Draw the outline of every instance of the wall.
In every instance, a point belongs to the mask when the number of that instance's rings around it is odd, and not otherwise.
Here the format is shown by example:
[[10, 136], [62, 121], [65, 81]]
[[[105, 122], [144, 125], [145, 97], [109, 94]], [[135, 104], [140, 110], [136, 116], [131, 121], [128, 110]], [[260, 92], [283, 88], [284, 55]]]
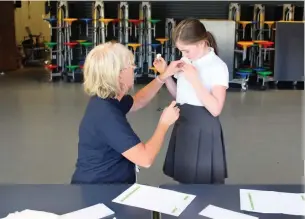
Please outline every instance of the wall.
[[50, 40], [50, 31], [49, 26], [47, 22], [43, 20], [45, 5], [45, 1], [22, 1], [22, 7], [20, 8], [16, 8], [15, 11], [15, 22], [16, 40], [17, 44], [19, 44], [23, 41], [25, 36], [29, 36], [28, 35], [25, 29], [26, 26], [29, 26], [31, 31], [33, 35], [37, 35], [41, 32], [47, 42], [48, 41]]

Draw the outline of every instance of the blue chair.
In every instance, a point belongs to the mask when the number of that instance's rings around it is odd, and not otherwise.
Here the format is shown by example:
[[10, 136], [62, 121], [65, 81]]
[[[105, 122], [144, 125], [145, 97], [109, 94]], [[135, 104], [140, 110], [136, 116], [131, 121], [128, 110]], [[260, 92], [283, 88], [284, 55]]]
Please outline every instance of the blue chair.
[[50, 17], [52, 18], [45, 18], [42, 20], [48, 21], [51, 25], [53, 21], [54, 22], [58, 20], [54, 17]]
[[87, 25], [88, 22], [92, 20], [92, 18], [81, 18], [78, 20], [84, 21]]
[[155, 50], [160, 46], [162, 45], [160, 44], [158, 44], [154, 43], [156, 44], [151, 44], [152, 48]]
[[246, 91], [248, 88], [248, 83], [247, 85], [250, 75], [252, 74], [252, 70], [244, 69], [246, 70], [240, 69], [238, 69], [240, 70], [236, 72], [237, 76], [238, 74], [242, 80], [241, 81], [241, 85], [242, 91]]

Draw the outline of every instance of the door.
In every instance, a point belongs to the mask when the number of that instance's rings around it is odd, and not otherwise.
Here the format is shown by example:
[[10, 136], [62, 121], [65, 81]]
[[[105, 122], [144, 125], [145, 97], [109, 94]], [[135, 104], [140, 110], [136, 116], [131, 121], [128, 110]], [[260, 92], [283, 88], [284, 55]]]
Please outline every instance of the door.
[[0, 12], [1, 16], [0, 23], [0, 72], [4, 71], [15, 70], [17, 69], [17, 50], [15, 36], [14, 10], [14, 2], [12, 1], [0, 1]]

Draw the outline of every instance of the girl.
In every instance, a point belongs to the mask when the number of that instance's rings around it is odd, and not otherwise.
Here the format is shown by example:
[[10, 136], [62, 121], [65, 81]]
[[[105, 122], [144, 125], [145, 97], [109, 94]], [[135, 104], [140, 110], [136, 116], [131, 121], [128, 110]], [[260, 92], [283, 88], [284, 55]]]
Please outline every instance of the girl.
[[[154, 61], [154, 66], [165, 80], [166, 85], [171, 95], [175, 98], [180, 110], [180, 116], [174, 127], [171, 137], [163, 168], [164, 173], [180, 183], [195, 184], [223, 184], [227, 175], [227, 170], [224, 141], [223, 137], [222, 128], [218, 117], [221, 113], [225, 100], [229, 75], [227, 65], [217, 56], [217, 48], [215, 40], [211, 33], [207, 31], [202, 23], [196, 19], [186, 19], [178, 24], [173, 33], [173, 39], [177, 47], [182, 53], [184, 62], [180, 65], [180, 72], [174, 72], [173, 68], [167, 67], [166, 63], [162, 57]], [[172, 74], [177, 78], [177, 84], [173, 81]]]

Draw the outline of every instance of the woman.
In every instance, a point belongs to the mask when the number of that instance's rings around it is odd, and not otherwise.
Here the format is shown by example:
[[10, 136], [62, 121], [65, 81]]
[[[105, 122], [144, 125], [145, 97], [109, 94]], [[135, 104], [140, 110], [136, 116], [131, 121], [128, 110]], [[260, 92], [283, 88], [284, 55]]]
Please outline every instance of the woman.
[[[163, 112], [156, 129], [151, 138], [144, 144], [134, 132], [126, 118], [126, 114], [130, 111], [136, 111], [145, 106], [155, 95], [162, 86], [164, 78], [156, 78], [133, 97], [127, 94], [128, 90], [133, 87], [134, 79], [134, 58], [132, 52], [122, 45], [117, 43], [105, 43], [92, 49], [86, 58], [84, 66], [84, 90], [91, 97], [87, 107], [79, 128], [78, 158], [75, 171], [73, 175], [71, 183], [76, 184], [129, 183], [130, 184], [135, 183], [135, 164], [139, 166], [147, 168], [152, 164], [162, 145], [166, 133], [168, 129], [179, 117], [179, 110], [173, 101]], [[175, 69], [174, 64], [171, 68]]]
[[[212, 34], [207, 31], [202, 23], [196, 19], [186, 19], [178, 24], [173, 33], [173, 38], [178, 49], [182, 52], [184, 63], [178, 73], [167, 67], [163, 58], [154, 61], [154, 66], [166, 79], [166, 85], [169, 91], [180, 106], [180, 115], [179, 119], [175, 124], [171, 137], [163, 169], [165, 174], [171, 177], [181, 183], [220, 184], [224, 183], [227, 176], [227, 170], [224, 141], [223, 137], [222, 128], [218, 117], [222, 111], [226, 96], [226, 90], [228, 87], [228, 69], [226, 65], [217, 55], [217, 47], [216, 42]], [[177, 79], [177, 85], [170, 76], [175, 75]]]

